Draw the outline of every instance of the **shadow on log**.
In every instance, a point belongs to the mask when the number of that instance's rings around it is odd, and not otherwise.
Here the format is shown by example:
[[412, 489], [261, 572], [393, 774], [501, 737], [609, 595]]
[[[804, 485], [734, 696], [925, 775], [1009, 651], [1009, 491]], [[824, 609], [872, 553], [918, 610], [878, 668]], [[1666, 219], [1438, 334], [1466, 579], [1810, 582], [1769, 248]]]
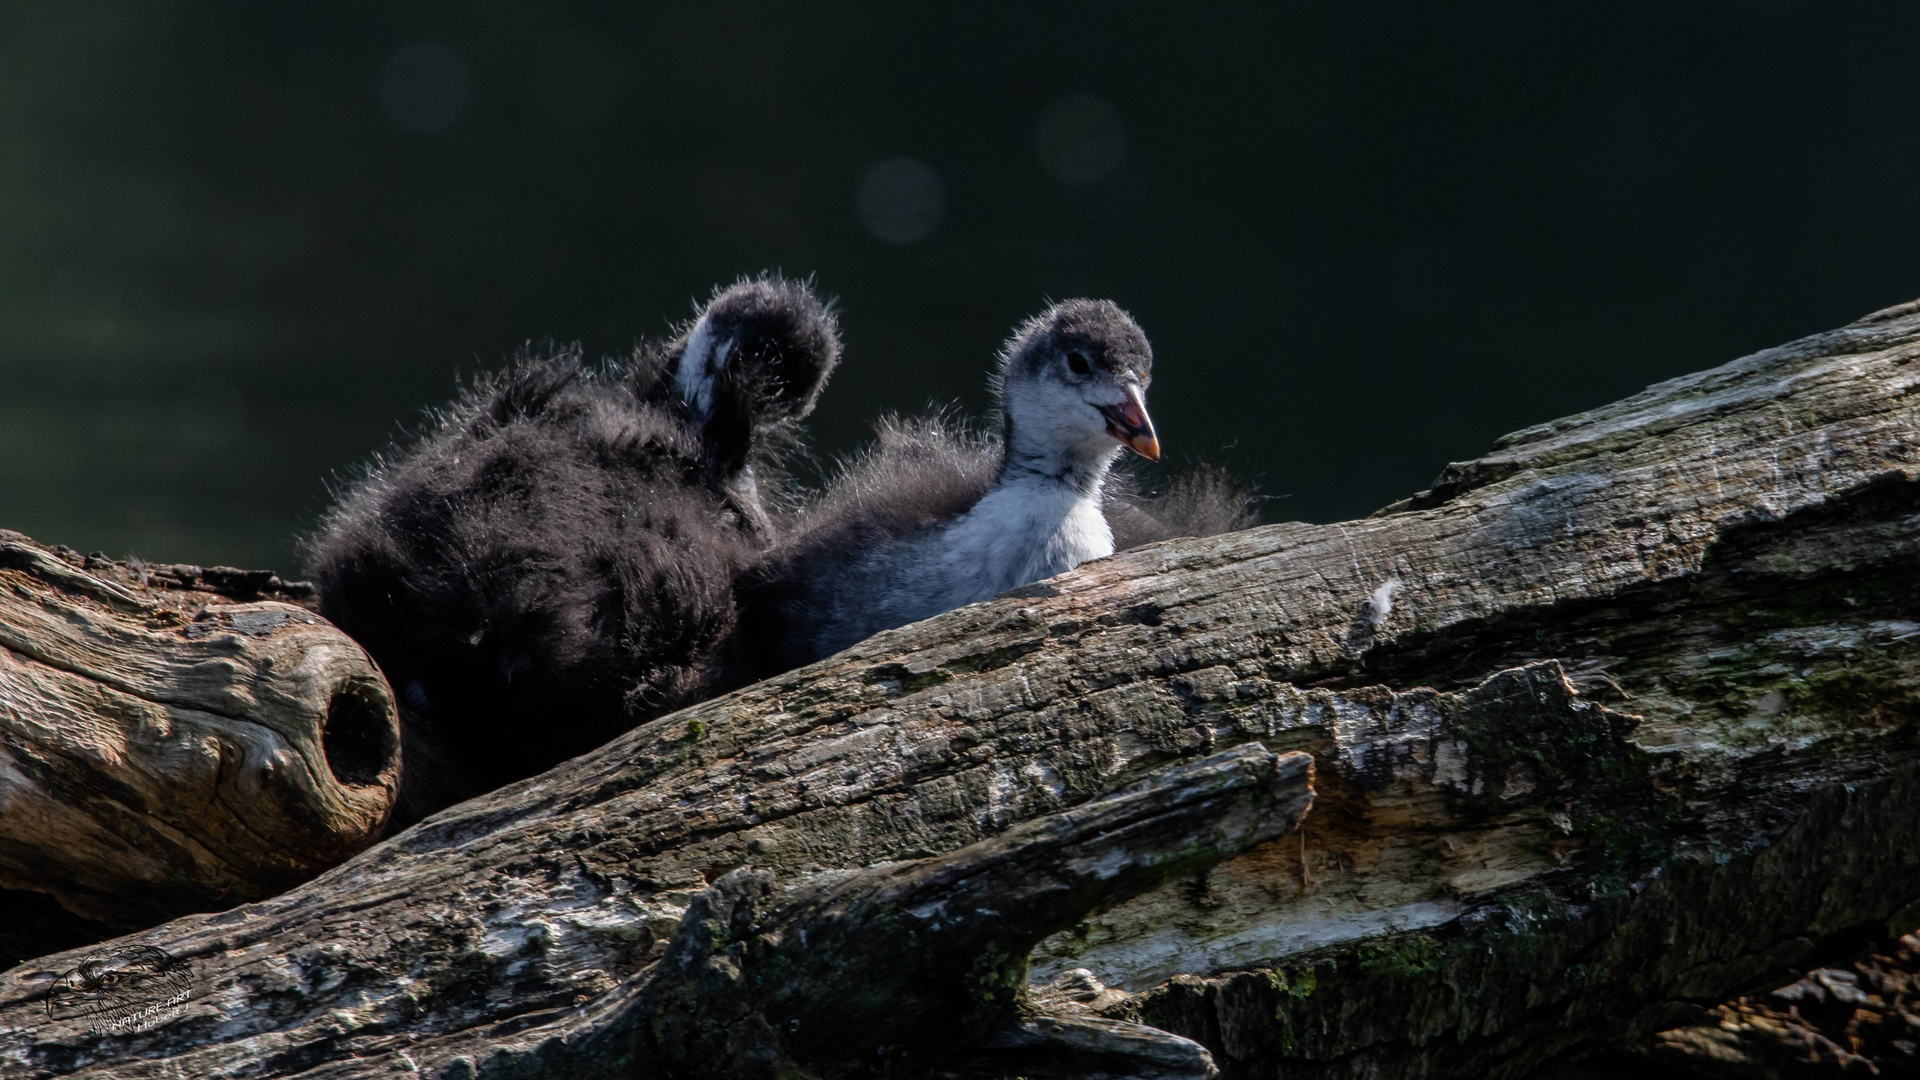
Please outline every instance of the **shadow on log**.
[[[791, 955], [750, 930], [780, 921], [788, 893], [954, 855], [1179, 766], [1253, 744], [1316, 759], [1315, 810], [1294, 834], [1171, 879], [1041, 939], [1031, 954], [1034, 1000], [1077, 1004], [963, 1045], [1003, 982], [968, 983], [972, 965], [928, 975], [963, 1004], [913, 1062], [967, 1075], [990, 1053], [1046, 1040], [1056, 1061], [1148, 1024], [1201, 1042], [1227, 1076], [1519, 1076], [1558, 1053], [1690, 1023], [1728, 996], [1792, 983], [1809, 966], [1920, 922], [1920, 394], [1920, 306], [1910, 306], [1647, 390], [1616, 405], [1509, 436], [1480, 461], [1449, 466], [1436, 487], [1363, 522], [1282, 525], [1134, 550], [1007, 596], [883, 634], [818, 664], [655, 721], [551, 772], [446, 811], [283, 896], [122, 938], [190, 965], [193, 991], [176, 1018], [134, 1034], [49, 1027], [47, 1001], [87, 953], [46, 956], [0, 978], [0, 1071], [28, 1076], [476, 1074], [572, 1075], [576, 1062], [651, 1054], [628, 1006], [650, 993], [664, 1031], [704, 1008], [784, 1015], [750, 974]], [[835, 1071], [804, 1038], [761, 1061]], [[804, 980], [810, 1015], [832, 1015], [845, 987]], [[1010, 929], [985, 966], [997, 973], [1030, 931]], [[846, 1041], [889, 1037], [849, 1022]]]

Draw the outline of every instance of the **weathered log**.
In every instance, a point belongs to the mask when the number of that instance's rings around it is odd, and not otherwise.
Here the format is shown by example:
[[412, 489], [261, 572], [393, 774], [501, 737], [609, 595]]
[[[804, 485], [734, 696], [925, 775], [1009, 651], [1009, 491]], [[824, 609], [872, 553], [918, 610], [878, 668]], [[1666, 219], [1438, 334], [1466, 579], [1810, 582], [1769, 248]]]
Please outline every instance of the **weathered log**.
[[[1605, 409], [1519, 433], [1382, 517], [1332, 526], [1285, 525], [1137, 550], [984, 604], [884, 634], [817, 665], [656, 721], [552, 772], [444, 812], [284, 896], [128, 937], [191, 964], [195, 995], [169, 1023], [132, 1036], [91, 1034], [47, 1023], [47, 992], [84, 953], [46, 957], [0, 978], [0, 1064], [24, 1075], [369, 1075], [397, 1070], [457, 1078], [497, 1068], [570, 1075], [636, 982], [657, 978], [674, 934], [713, 925], [693, 898], [747, 864], [781, 881], [955, 852], [1168, 767], [1250, 742], [1316, 757], [1317, 804], [1300, 832], [1117, 905], [1038, 945], [1035, 983], [1081, 968], [1131, 995], [1088, 993], [1090, 1011], [1195, 1037], [1229, 1075], [1515, 1076], [1561, 1050], [1666, 1028], [1737, 992], [1792, 981], [1801, 966], [1920, 918], [1920, 747], [1914, 720], [1920, 586], [1920, 304], [1669, 383]], [[518, 1047], [498, 1063], [461, 1048]]]
[[295, 601], [301, 592], [269, 575], [171, 566], [139, 568], [35, 545], [20, 534], [0, 532], [0, 888], [48, 893], [76, 915], [112, 928], [145, 927], [187, 912], [220, 910], [282, 891], [349, 857], [376, 840], [392, 804], [398, 777], [397, 720], [386, 683], [360, 647]]
[[[697, 896], [660, 961], [623, 989], [545, 1029], [528, 1045], [470, 1034], [436, 1048], [474, 1055], [487, 1076], [674, 1074], [721, 1078], [794, 1075], [801, 1063], [830, 1069], [872, 1067], [918, 1072], [951, 1062], [1014, 1022], [987, 1052], [1011, 1073], [1026, 1073], [1055, 1054], [1128, 1057], [1137, 1048], [1164, 1059], [1170, 1039], [1104, 1030], [1109, 1046], [1098, 1048], [1011, 1016], [1026, 979], [1029, 952], [1040, 939], [1098, 909], [1292, 831], [1312, 802], [1312, 762], [1308, 754], [1270, 755], [1256, 744], [1164, 772], [1133, 788], [1031, 821], [947, 855], [809, 876], [776, 891], [772, 873], [737, 869]], [[1193, 1080], [1212, 1074], [1204, 1050], [1184, 1042]]]

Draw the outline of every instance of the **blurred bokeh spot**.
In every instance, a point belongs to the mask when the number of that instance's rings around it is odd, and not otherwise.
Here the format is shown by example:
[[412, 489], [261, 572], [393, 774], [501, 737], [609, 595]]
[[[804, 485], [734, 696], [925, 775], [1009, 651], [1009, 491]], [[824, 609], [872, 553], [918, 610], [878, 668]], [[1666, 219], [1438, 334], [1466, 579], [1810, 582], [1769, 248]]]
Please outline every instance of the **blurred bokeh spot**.
[[1129, 148], [1125, 125], [1116, 109], [1108, 102], [1092, 94], [1074, 93], [1055, 99], [1042, 110], [1036, 123], [1035, 146], [1042, 164], [1055, 179], [1066, 185], [1079, 186], [1094, 184], [1109, 177], [1121, 164]]
[[856, 195], [856, 206], [860, 221], [871, 235], [888, 243], [905, 244], [925, 239], [937, 229], [946, 211], [947, 198], [945, 185], [937, 171], [928, 163], [912, 158], [900, 157], [882, 161], [870, 167], [860, 181]]
[[427, 40], [411, 43], [395, 51], [382, 66], [379, 79], [380, 98], [389, 117], [402, 130], [419, 133], [434, 133], [444, 131], [456, 123], [466, 111], [472, 90], [468, 68], [459, 53], [443, 42]]
[[1140, 211], [1146, 199], [1149, 175], [1147, 163], [1129, 141], [1126, 126], [1117, 109], [1110, 102], [1090, 93], [1072, 93], [1054, 99], [1042, 110], [1035, 125], [1034, 146], [1044, 170], [1062, 185], [1069, 204], [1082, 218], [1097, 222], [1116, 222]]
[[0, 528], [114, 555], [297, 571], [295, 538], [325, 512], [328, 488], [454, 393], [457, 376], [496, 367], [526, 341], [580, 341], [589, 357], [618, 356], [669, 327], [716, 284], [769, 269], [810, 276], [839, 304], [847, 353], [808, 427], [810, 476], [868, 438], [876, 415], [955, 404], [977, 417], [990, 406], [985, 376], [1009, 329], [1054, 298], [1108, 296], [1135, 314], [1155, 345], [1154, 417], [1168, 458], [1148, 483], [1195, 459], [1215, 459], [1262, 480], [1268, 519], [1344, 520], [1404, 497], [1501, 436], [1920, 295], [1920, 5], [1746, 0], [1585, 5], [1419, 3], [1184, 5], [1085, 2], [632, 4], [595, 0], [92, 1], [0, 4]]

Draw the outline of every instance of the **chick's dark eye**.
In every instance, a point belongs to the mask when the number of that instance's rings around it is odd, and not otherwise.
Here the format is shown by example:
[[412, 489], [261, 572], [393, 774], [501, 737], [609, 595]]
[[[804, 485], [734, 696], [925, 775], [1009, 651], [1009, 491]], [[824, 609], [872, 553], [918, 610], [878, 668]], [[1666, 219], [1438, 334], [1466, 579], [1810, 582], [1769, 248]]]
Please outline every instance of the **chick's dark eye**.
[[1086, 357], [1078, 352], [1072, 352], [1067, 355], [1067, 363], [1071, 371], [1077, 375], [1084, 376], [1090, 373], [1090, 366]]

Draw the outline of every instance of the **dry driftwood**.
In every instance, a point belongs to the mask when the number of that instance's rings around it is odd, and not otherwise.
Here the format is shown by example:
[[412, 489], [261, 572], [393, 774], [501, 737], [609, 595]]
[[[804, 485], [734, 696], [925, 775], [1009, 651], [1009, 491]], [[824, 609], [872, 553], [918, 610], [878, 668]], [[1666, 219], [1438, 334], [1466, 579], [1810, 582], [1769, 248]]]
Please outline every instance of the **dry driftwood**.
[[145, 927], [188, 911], [213, 911], [280, 892], [353, 855], [377, 838], [393, 802], [398, 773], [396, 716], [390, 693], [371, 660], [352, 641], [297, 603], [300, 593], [270, 575], [174, 566], [142, 569], [35, 544], [16, 533], [0, 532], [0, 888], [48, 893], [75, 915], [111, 928]]
[[[760, 947], [804, 959], [809, 944], [780, 933], [785, 884], [804, 900], [841, 872], [902, 860], [923, 868], [1171, 767], [1254, 743], [1317, 759], [1317, 802], [1299, 831], [1116, 904], [1042, 940], [1032, 954], [1041, 1005], [1078, 1010], [1001, 1029], [980, 1052], [1050, 1036], [1089, 1047], [1135, 1020], [1198, 1039], [1230, 1076], [1512, 1076], [1583, 1042], [1646, 1035], [1920, 918], [1920, 746], [1914, 721], [1920, 540], [1920, 304], [1658, 386], [1614, 406], [1509, 436], [1485, 459], [1449, 467], [1436, 487], [1365, 522], [1281, 526], [1133, 551], [1017, 593], [874, 638], [825, 662], [656, 721], [552, 772], [442, 813], [284, 896], [122, 939], [163, 949], [190, 967], [193, 996], [176, 1019], [137, 1035], [93, 1034], [48, 1021], [47, 993], [84, 952], [42, 958], [0, 979], [0, 1068], [23, 1075], [605, 1075], [607, 1045], [688, 1073], [785, 1060], [828, 1073], [847, 1063], [771, 1024], [765, 999], [737, 991]], [[874, 1003], [848, 987], [811, 984], [804, 1007], [840, 1017], [849, 1046], [874, 1022]], [[655, 1014], [688, 1053], [633, 1045], [631, 1004], [650, 992], [674, 999]], [[966, 966], [916, 974], [946, 986], [955, 1020], [992, 1010]], [[822, 957], [902, 956], [898, 926]], [[956, 1035], [942, 1069], [981, 1061]], [[983, 946], [972, 953], [1005, 980], [1005, 954]]]

